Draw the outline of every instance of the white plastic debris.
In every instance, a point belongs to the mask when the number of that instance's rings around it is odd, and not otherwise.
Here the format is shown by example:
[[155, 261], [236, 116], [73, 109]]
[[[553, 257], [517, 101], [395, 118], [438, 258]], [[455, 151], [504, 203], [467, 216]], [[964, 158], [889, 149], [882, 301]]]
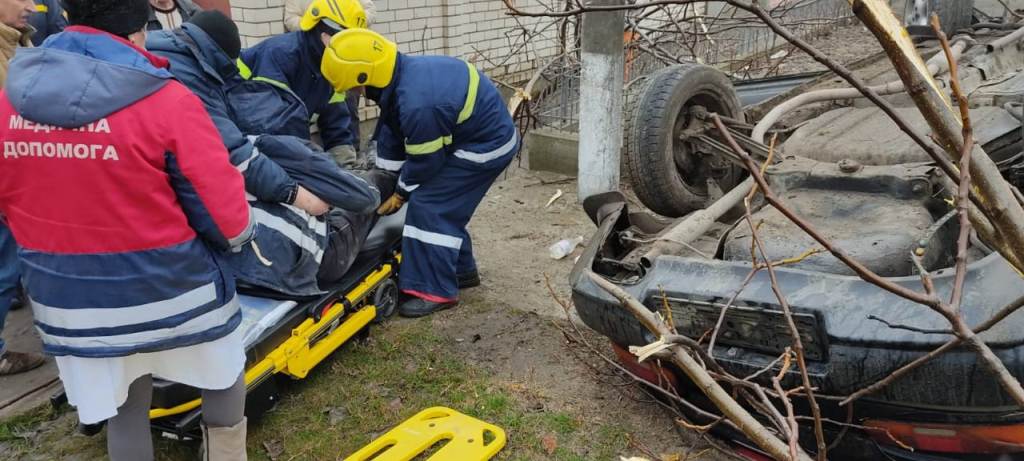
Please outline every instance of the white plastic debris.
[[583, 236], [579, 236], [572, 239], [564, 239], [557, 242], [548, 248], [550, 257], [553, 259], [560, 260], [573, 253], [577, 246], [583, 242], [584, 238]]
[[556, 201], [565, 194], [564, 193], [561, 189], [558, 189], [555, 193], [549, 200], [545, 206], [545, 209], [549, 207]]

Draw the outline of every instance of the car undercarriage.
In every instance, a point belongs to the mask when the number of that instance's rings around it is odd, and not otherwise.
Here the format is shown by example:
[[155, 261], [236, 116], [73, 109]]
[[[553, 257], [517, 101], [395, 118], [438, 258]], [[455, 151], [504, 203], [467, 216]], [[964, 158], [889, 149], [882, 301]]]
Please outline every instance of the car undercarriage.
[[[746, 108], [726, 76], [708, 67], [685, 63], [653, 73], [633, 88], [626, 114], [626, 167], [638, 199], [654, 213], [632, 207], [621, 193], [592, 197], [585, 206], [597, 228], [571, 276], [575, 306], [585, 324], [612, 340], [626, 366], [651, 379], [670, 372], [683, 396], [711, 411], [715, 407], [677, 370], [641, 364], [625, 350], [657, 341], [618, 301], [586, 276], [591, 271], [620, 287], [651, 310], [665, 313], [680, 334], [702, 342], [714, 335], [713, 357], [731, 375], [744, 377], [770, 367], [792, 343], [787, 321], [766, 271], [756, 271], [753, 235], [738, 206], [724, 211], [684, 242], [673, 238], [682, 220], [703, 212], [741, 183], [746, 173], [712, 121], [717, 114], [745, 151], [767, 165], [763, 175], [776, 195], [838, 247], [884, 279], [912, 290], [921, 290], [920, 270], [931, 272], [937, 294], [948, 297], [955, 283], [956, 236], [960, 231], [953, 194], [938, 167], [890, 118], [829, 72]], [[941, 315], [863, 280], [778, 210], [755, 198], [751, 211], [768, 260], [782, 262], [775, 270], [799, 331], [812, 384], [823, 397], [818, 400], [825, 418], [837, 423], [825, 425], [833, 460], [961, 460], [1024, 459], [1024, 415], [970, 350], [959, 348], [937, 357], [880, 390], [844, 407], [838, 401], [950, 341], [949, 324]], [[1012, 186], [1024, 184], [1024, 112], [1024, 56], [1021, 30], [975, 28], [951, 38], [962, 85], [969, 99], [976, 140]], [[961, 316], [976, 326], [1024, 295], [1021, 276], [1002, 256], [972, 232]], [[924, 134], [931, 131], [883, 54], [860, 63], [853, 71], [888, 100], [911, 127]], [[1018, 380], [1024, 377], [1024, 314], [1013, 314], [980, 335]], [[917, 46], [944, 92], [950, 88], [949, 66], [936, 40], [923, 40]], [[800, 387], [800, 373], [794, 369], [782, 375], [785, 388]], [[814, 434], [810, 432], [799, 437], [805, 448], [813, 449]], [[794, 399], [798, 414], [810, 414], [805, 402]], [[763, 373], [753, 380], [771, 386], [770, 377]], [[714, 422], [695, 414], [695, 425]]]

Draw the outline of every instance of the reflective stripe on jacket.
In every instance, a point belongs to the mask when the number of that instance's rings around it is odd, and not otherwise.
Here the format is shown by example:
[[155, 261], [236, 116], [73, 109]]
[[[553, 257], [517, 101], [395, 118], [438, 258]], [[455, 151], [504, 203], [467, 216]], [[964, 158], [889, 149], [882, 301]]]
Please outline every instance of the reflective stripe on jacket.
[[[257, 225], [255, 244], [244, 247], [240, 252], [228, 255], [227, 262], [240, 282], [273, 290], [277, 292], [295, 296], [308, 296], [323, 293], [317, 282], [317, 275], [329, 242], [331, 230], [323, 217], [315, 217], [292, 205], [261, 201], [250, 195], [249, 198]], [[371, 214], [379, 204], [379, 192], [362, 179], [342, 169], [311, 143], [296, 137], [263, 135], [253, 139], [254, 147], [260, 154], [280, 165], [297, 182], [335, 208], [357, 213]]]
[[512, 119], [500, 94], [488, 78], [467, 62], [453, 58], [440, 56], [408, 56], [399, 54], [394, 81], [384, 90], [368, 89], [367, 95], [381, 106], [381, 118], [375, 138], [378, 144], [377, 166], [392, 171], [401, 171], [399, 186], [400, 193], [407, 195], [434, 176], [446, 161], [457, 161], [485, 168], [518, 152], [520, 141]]
[[336, 94], [331, 85], [323, 76], [320, 70], [324, 46], [317, 32], [300, 32], [288, 33], [268, 38], [256, 45], [242, 51], [239, 63], [243, 77], [256, 78], [282, 86], [295, 93], [305, 104], [310, 116], [317, 115], [316, 121], [325, 151], [337, 146], [354, 144], [350, 115], [343, 95]]
[[[254, 229], [240, 174], [230, 163], [219, 135], [199, 100], [167, 72], [167, 61], [131, 45], [128, 41], [95, 29], [73, 25], [38, 48], [21, 50], [12, 62], [8, 84], [0, 98], [0, 138], [4, 141], [0, 162], [0, 208], [21, 248], [20, 256], [37, 326], [48, 354], [87, 357], [111, 357], [183, 347], [219, 339], [237, 328], [240, 319], [233, 278], [218, 261], [222, 251], [247, 243]], [[39, 79], [38, 75], [58, 75], [62, 78]]]

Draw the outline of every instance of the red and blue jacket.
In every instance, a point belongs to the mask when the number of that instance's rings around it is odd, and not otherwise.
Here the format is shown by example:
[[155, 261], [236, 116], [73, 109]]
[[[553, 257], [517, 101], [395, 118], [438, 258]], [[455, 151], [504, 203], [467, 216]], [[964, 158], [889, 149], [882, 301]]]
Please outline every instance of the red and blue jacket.
[[87, 357], [112, 357], [177, 348], [215, 340], [232, 332], [241, 320], [233, 279], [219, 261], [221, 252], [242, 245], [251, 238], [254, 227], [241, 175], [230, 162], [221, 138], [198, 98], [170, 76], [166, 61], [100, 30], [76, 26], [50, 38], [41, 48], [21, 49], [12, 61], [7, 85], [0, 97], [0, 208], [21, 248], [20, 257], [36, 323], [48, 354]]
[[421, 185], [433, 178], [447, 162], [456, 162], [469, 169], [504, 168], [520, 148], [520, 140], [514, 122], [500, 94], [488, 78], [471, 64], [455, 58], [443, 56], [410, 56], [399, 53], [392, 82], [384, 89], [367, 87], [366, 95], [382, 109], [374, 138], [377, 142], [376, 167], [400, 173], [397, 192], [406, 198]]

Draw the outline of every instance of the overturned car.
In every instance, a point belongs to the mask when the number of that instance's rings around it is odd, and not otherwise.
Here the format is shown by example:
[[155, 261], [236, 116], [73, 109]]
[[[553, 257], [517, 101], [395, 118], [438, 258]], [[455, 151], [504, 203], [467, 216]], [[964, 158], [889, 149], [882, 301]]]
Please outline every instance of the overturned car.
[[[591, 198], [584, 206], [598, 227], [571, 275], [574, 303], [583, 322], [612, 341], [622, 361], [639, 376], [664, 384], [664, 371], [682, 396], [711, 412], [716, 408], [680, 371], [636, 362], [626, 349], [658, 340], [587, 275], [590, 271], [612, 282], [654, 311], [667, 313], [679, 333], [704, 342], [715, 333], [713, 356], [731, 375], [744, 378], [768, 367], [792, 344], [790, 332], [766, 271], [753, 272], [752, 235], [740, 212], [732, 209], [688, 243], [664, 245], [677, 220], [715, 202], [743, 180], [744, 170], [727, 159], [725, 144], [708, 115], [718, 113], [745, 150], [765, 158], [769, 136], [777, 136], [776, 159], [764, 173], [775, 194], [845, 252], [891, 282], [921, 291], [918, 263], [933, 275], [936, 291], [948, 298], [953, 285], [958, 223], [940, 172], [924, 151], [879, 110], [842, 86], [836, 75], [827, 73], [746, 109], [726, 75], [700, 65], [678, 65], [658, 71], [636, 86], [627, 116], [626, 163], [636, 195], [654, 214], [631, 208], [621, 194], [613, 193]], [[873, 384], [952, 339], [941, 315], [862, 280], [771, 206], [759, 205], [752, 213], [770, 260], [788, 263], [775, 269], [801, 335], [811, 382], [818, 392], [832, 460], [1024, 460], [1024, 414], [970, 350], [959, 348], [939, 356], [888, 385], [843, 407], [839, 399]], [[953, 41], [962, 83], [969, 96], [976, 139], [1011, 184], [1019, 187], [1024, 179], [1021, 103], [1024, 99], [1023, 30], [977, 28]], [[961, 316], [974, 327], [1024, 295], [1024, 280], [1008, 262], [972, 235]], [[883, 55], [853, 65], [855, 72], [898, 108], [898, 113], [920, 132], [930, 131]], [[1018, 380], [1024, 379], [1024, 313], [1016, 312], [980, 335]], [[939, 84], [949, 88], [948, 66], [936, 41], [924, 41], [918, 47]], [[756, 457], [754, 445], [719, 424], [718, 428]], [[815, 438], [808, 425], [801, 434], [801, 444], [813, 453]], [[802, 385], [796, 369], [787, 374], [783, 385], [791, 390]], [[793, 398], [798, 413], [809, 414], [805, 399]], [[778, 368], [755, 379], [767, 385]], [[704, 425], [713, 421], [695, 413], [693, 422]]]

